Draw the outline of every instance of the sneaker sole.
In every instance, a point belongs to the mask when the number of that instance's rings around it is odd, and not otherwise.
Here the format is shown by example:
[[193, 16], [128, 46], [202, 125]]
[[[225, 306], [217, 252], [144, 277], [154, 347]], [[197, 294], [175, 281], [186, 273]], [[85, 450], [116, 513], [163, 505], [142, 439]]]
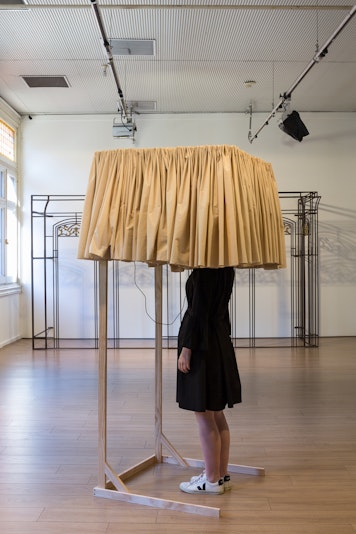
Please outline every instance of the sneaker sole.
[[214, 495], [221, 495], [225, 492], [223, 491], [217, 492], [202, 490], [191, 490], [180, 488], [181, 491], [185, 493], [191, 494], [195, 494]]
[[184, 492], [186, 493], [193, 494], [206, 494], [219, 495], [224, 493], [224, 485], [222, 484], [216, 486], [212, 488], [211, 487], [207, 489], [204, 482], [202, 485], [195, 485], [190, 483], [186, 483], [184, 482], [179, 485], [179, 489]]

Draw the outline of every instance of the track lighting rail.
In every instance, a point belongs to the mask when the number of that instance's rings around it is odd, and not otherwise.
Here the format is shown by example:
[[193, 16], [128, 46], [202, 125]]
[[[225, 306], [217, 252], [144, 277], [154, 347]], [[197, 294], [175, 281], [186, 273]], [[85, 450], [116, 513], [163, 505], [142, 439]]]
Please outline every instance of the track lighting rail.
[[248, 137], [251, 144], [256, 139], [263, 128], [269, 124], [270, 119], [274, 117], [277, 111], [282, 108], [286, 100], [290, 99], [293, 92], [305, 77], [314, 65], [324, 58], [328, 52], [328, 48], [345, 27], [352, 19], [356, 12], [356, 5], [354, 5], [348, 14], [325, 43], [315, 55], [301, 74], [286, 92], [281, 95], [281, 99], [268, 116], [267, 118], [257, 131], [252, 136], [251, 129], [249, 130]]
[[122, 115], [124, 119], [130, 119], [119, 79], [115, 66], [112, 53], [110, 44], [108, 39], [106, 33], [97, 1], [98, 0], [90, 0], [92, 6], [95, 14], [106, 51], [108, 59], [108, 63], [112, 71], [118, 92], [121, 109], [120, 110]]

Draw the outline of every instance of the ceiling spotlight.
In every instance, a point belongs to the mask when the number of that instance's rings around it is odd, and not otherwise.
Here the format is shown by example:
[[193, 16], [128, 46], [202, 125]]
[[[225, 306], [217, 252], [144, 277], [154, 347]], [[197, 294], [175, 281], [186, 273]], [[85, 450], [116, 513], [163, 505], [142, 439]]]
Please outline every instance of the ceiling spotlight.
[[280, 129], [285, 133], [300, 142], [302, 141], [305, 136], [309, 135], [309, 132], [305, 125], [301, 119], [298, 112], [290, 109], [290, 98], [284, 102], [283, 107], [284, 110], [281, 121], [279, 124]]
[[244, 81], [244, 83], [245, 87], [250, 88], [252, 88], [256, 83], [256, 81], [254, 80], [248, 80]]

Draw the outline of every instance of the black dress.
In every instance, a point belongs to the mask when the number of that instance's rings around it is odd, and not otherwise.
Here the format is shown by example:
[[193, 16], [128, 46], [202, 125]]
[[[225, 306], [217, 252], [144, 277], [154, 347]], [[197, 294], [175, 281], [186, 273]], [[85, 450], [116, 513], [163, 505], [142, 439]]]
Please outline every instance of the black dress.
[[181, 408], [201, 412], [208, 410], [217, 411], [241, 402], [241, 384], [234, 349], [230, 338], [231, 328], [228, 307], [234, 280], [234, 269], [230, 267], [214, 269], [203, 268], [193, 270], [186, 283], [186, 291], [188, 307], [181, 324], [178, 336], [178, 357], [183, 347], [191, 348], [192, 352], [190, 368], [190, 372], [186, 374], [177, 370], [177, 402]]

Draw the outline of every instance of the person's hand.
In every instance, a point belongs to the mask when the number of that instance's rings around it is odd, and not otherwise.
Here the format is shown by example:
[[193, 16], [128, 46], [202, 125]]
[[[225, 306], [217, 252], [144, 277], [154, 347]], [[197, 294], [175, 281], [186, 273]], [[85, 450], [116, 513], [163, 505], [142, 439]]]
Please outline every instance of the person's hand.
[[178, 368], [181, 372], [185, 373], [189, 373], [190, 369], [190, 363], [192, 350], [188, 348], [184, 347], [183, 347], [178, 359]]

